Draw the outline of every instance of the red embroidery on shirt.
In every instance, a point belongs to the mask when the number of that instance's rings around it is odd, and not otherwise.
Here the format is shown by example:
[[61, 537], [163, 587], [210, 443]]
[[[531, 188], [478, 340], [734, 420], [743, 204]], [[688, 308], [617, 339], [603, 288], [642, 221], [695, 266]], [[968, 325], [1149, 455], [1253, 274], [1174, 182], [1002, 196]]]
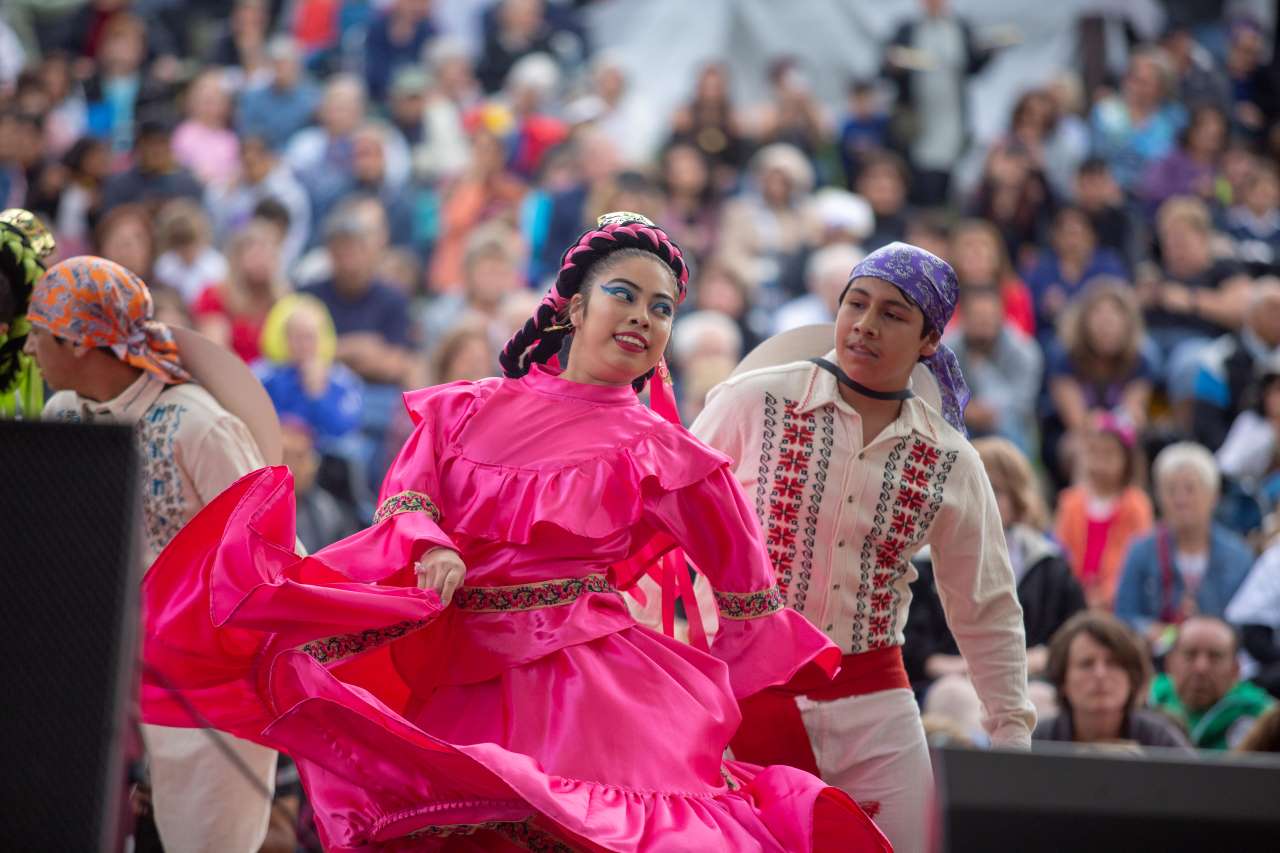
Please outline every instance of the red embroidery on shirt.
[[790, 526], [798, 521], [798, 504], [793, 502], [774, 499], [770, 501], [770, 506], [771, 518], [776, 520], [780, 523]]
[[783, 470], [789, 473], [797, 473], [801, 472], [806, 468], [808, 460], [806, 455], [800, 448], [791, 448], [781, 451], [779, 458], [779, 467]]
[[797, 500], [802, 496], [803, 487], [800, 481], [797, 477], [789, 477], [783, 476], [774, 481], [773, 495], [779, 497], [790, 500]]
[[893, 642], [893, 628], [897, 624], [901, 606], [901, 593], [898, 588], [909, 558], [927, 535], [943, 499], [943, 486], [958, 455], [951, 451], [944, 453], [917, 433], [900, 438], [887, 454], [878, 500], [861, 554], [861, 568], [850, 649], [855, 653], [883, 647]]
[[939, 462], [941, 451], [917, 439], [914, 443], [910, 452], [912, 461], [927, 466], [931, 468]]

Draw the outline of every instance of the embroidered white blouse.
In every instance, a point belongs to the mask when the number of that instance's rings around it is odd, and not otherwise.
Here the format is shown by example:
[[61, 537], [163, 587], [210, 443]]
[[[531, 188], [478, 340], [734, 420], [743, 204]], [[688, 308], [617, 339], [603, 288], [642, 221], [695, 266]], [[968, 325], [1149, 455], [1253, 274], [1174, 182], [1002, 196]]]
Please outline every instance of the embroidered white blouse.
[[147, 569], [171, 539], [199, 510], [240, 477], [265, 465], [252, 435], [240, 419], [226, 411], [205, 389], [193, 383], [167, 385], [145, 372], [116, 398], [100, 403], [65, 390], [54, 394], [46, 404], [43, 416], [45, 420], [114, 423], [134, 426], [139, 447], [142, 479], [140, 556], [143, 569]]
[[756, 507], [786, 603], [807, 617], [847, 653], [862, 653], [902, 642], [915, 572], [909, 558], [927, 544], [932, 549], [941, 602], [986, 713], [986, 726], [996, 744], [1028, 746], [1036, 714], [1027, 698], [1024, 626], [1000, 517], [988, 478], [974, 448], [940, 414], [916, 397], [904, 401], [901, 416], [868, 444], [864, 444], [859, 414], [840, 397], [834, 376], [804, 361], [751, 371], [727, 380], [710, 393], [705, 408], [691, 428], [697, 437], [733, 458], [735, 475]]

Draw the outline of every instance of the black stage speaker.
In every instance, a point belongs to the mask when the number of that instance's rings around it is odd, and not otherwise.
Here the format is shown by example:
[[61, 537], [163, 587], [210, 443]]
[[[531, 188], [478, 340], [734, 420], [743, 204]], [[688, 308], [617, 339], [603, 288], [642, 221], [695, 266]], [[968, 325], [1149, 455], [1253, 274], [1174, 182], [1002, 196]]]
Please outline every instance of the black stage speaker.
[[0, 704], [0, 850], [103, 851], [120, 849], [126, 796], [125, 741], [130, 712], [136, 653], [138, 587], [135, 545], [138, 492], [137, 456], [133, 431], [126, 427], [0, 421], [0, 687], [5, 693]]
[[976, 851], [1091, 851], [1162, 851], [1218, 851], [1274, 849], [1280, 836], [1280, 758], [1274, 755], [1188, 754], [1159, 749], [1136, 755], [1076, 749], [1067, 744], [1037, 744], [1034, 752], [981, 751], [947, 747], [931, 750], [937, 794], [933, 850], [949, 853]]

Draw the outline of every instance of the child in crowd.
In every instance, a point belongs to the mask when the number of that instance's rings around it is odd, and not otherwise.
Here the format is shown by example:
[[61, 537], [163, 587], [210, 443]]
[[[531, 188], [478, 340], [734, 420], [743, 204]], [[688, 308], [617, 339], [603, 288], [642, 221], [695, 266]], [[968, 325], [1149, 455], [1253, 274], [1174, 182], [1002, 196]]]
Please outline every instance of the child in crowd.
[[1056, 535], [1067, 554], [1073, 571], [1083, 588], [1088, 606], [1108, 610], [1112, 607], [1123, 561], [1130, 543], [1152, 527], [1154, 514], [1149, 497], [1136, 483], [1141, 461], [1134, 429], [1115, 414], [1101, 412], [1094, 415], [1079, 454], [1077, 483], [1060, 493], [1057, 511]]
[[155, 263], [154, 274], [155, 283], [171, 287], [182, 295], [188, 306], [209, 286], [224, 281], [229, 273], [226, 260], [211, 243], [211, 225], [203, 207], [191, 199], [179, 198], [167, 203], [160, 211], [158, 217], [158, 230], [160, 254]]

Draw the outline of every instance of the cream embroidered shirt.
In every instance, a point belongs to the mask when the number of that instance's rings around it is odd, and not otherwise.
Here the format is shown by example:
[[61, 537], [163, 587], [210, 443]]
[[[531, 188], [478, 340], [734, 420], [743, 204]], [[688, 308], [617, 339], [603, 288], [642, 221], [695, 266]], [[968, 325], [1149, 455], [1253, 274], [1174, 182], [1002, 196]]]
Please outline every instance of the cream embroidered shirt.
[[240, 419], [226, 411], [205, 389], [191, 382], [167, 386], [149, 373], [144, 373], [115, 399], [99, 403], [66, 390], [56, 393], [46, 404], [43, 417], [47, 420], [134, 425], [139, 448], [142, 479], [140, 557], [145, 571], [178, 531], [207, 503], [240, 477], [265, 465], [253, 437]]
[[1029, 746], [1035, 715], [1027, 696], [1024, 626], [1000, 517], [988, 478], [974, 448], [938, 412], [917, 398], [905, 400], [900, 417], [869, 443], [863, 441], [860, 415], [840, 397], [834, 376], [806, 361], [754, 370], [731, 378], [710, 392], [705, 408], [691, 428], [697, 437], [733, 458], [736, 477], [754, 503], [786, 603], [807, 617], [847, 653], [860, 653], [902, 643], [915, 572], [909, 558], [926, 545], [931, 546], [942, 605], [985, 711], [987, 728], [996, 744]]

